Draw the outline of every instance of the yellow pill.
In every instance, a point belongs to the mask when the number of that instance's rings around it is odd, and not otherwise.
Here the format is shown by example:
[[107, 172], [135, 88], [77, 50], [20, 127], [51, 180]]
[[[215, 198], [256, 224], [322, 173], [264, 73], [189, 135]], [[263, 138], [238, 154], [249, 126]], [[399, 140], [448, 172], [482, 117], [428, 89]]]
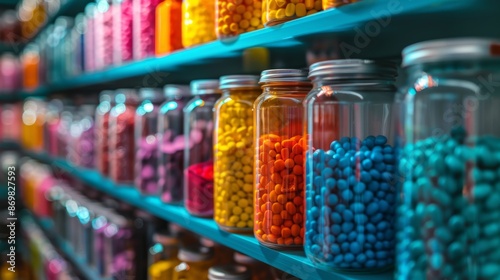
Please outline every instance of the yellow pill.
[[231, 201], [236, 202], [240, 199], [236, 196], [232, 196], [231, 199]]
[[253, 228], [254, 226], [253, 220], [251, 220], [247, 222], [247, 226], [250, 228]]
[[252, 172], [252, 168], [250, 166], [246, 165], [244, 165], [242, 170], [244, 173], [249, 174]]
[[243, 190], [246, 192], [252, 192], [253, 190], [253, 185], [249, 184], [245, 184], [243, 187]]
[[[296, 4], [300, 2], [299, 0], [291, 0], [291, 4], [292, 3]], [[302, 1], [303, 1], [304, 0], [302, 0]]]
[[[241, 21], [242, 17], [240, 14], [234, 14], [232, 17], [232, 18], [234, 22], [238, 22]], [[229, 118], [228, 116], [227, 118]]]
[[287, 17], [291, 17], [295, 15], [295, 4], [291, 3], [289, 3], [286, 7], [285, 13]]
[[246, 5], [252, 5], [254, 0], [246, 0], [244, 1]]
[[261, 17], [262, 13], [260, 9], [259, 10], [257, 9], [253, 11], [253, 16], [259, 18]]
[[235, 2], [234, 0], [235, 4], [239, 5], [243, 3], [243, 0], [235, 0]]
[[238, 215], [242, 213], [243, 211], [243, 209], [237, 206], [236, 205], [233, 209], [232, 207], [232, 212], [234, 215]]
[[254, 179], [253, 175], [245, 175], [244, 178], [244, 182], [247, 183], [253, 183], [253, 179]]
[[322, 1], [318, 0], [316, 0], [314, 4], [314, 9], [318, 11], [322, 10]]
[[229, 34], [230, 32], [230, 30], [228, 26], [227, 25], [223, 25], [225, 26], [222, 26], [222, 33], [225, 34]]
[[251, 19], [252, 17], [252, 13], [248, 11], [246, 11], [243, 15], [244, 18], [247, 19]]
[[248, 207], [250, 206], [246, 207], [245, 206], [244, 212], [248, 214], [253, 214], [253, 207]]
[[255, 11], [254, 10], [254, 8], [250, 6], [251, 7], [246, 7], [246, 11], [251, 12]]
[[265, 6], [265, 0], [263, 2], [259, 1], [253, 1], [253, 7], [256, 9], [262, 9], [263, 7], [264, 4]]
[[286, 13], [285, 14], [285, 9], [281, 8], [276, 12], [276, 18], [279, 19], [283, 19], [285, 17]]
[[268, 4], [268, 8], [271, 12], [271, 10], [276, 10], [277, 8], [278, 7], [276, 1], [278, 0], [269, 0]]
[[227, 208], [230, 209], [234, 208], [236, 206], [235, 202], [231, 201], [227, 202]]
[[308, 11], [307, 14], [307, 15], [311, 15], [315, 13], [317, 13], [317, 11], [313, 9], [313, 10]]
[[233, 3], [229, 3], [227, 6], [228, 11], [232, 11], [231, 12], [235, 11], [236, 7]]
[[231, 22], [231, 17], [229, 16], [224, 16], [223, 21], [225, 22], [223, 23], [230, 24]]
[[248, 221], [250, 217], [249, 214], [245, 213], [242, 213], [240, 216], [240, 220], [243, 221]]
[[235, 224], [236, 223], [240, 221], [238, 220], [240, 220], [238, 216], [233, 216], [235, 215], [231, 216], [229, 220], [230, 222]]
[[242, 221], [238, 222], [236, 225], [236, 227], [241, 228], [242, 228], [246, 227], [247, 223], [248, 222]]
[[305, 0], [305, 4], [306, 8], [307, 9], [309, 10], [314, 8], [314, 4], [315, 6], [314, 0]]
[[240, 14], [243, 14], [245, 11], [246, 10], [244, 5], [238, 5], [236, 8], [236, 12]]
[[238, 202], [238, 206], [242, 208], [243, 208], [247, 207], [249, 203], [248, 202], [248, 201], [244, 199], [240, 199]]
[[278, 7], [282, 7], [286, 5], [285, 4], [287, 3], [287, 0], [276, 0], [276, 3]]
[[304, 4], [302, 3], [298, 3], [296, 6], [296, 10], [295, 12], [298, 17], [302, 17], [306, 15], [306, 8]]
[[241, 21], [240, 20], [239, 26], [244, 29], [248, 28], [250, 24], [248, 20], [244, 19]]

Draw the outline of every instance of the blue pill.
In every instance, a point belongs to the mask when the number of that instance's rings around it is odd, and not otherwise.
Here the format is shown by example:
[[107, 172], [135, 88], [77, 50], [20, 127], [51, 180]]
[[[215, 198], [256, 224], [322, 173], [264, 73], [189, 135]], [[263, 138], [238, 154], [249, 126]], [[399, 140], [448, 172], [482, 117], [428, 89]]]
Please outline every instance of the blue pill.
[[379, 259], [385, 259], [389, 256], [388, 255], [387, 251], [377, 251], [376, 254], [376, 258]]
[[356, 227], [356, 231], [359, 232], [364, 233], [365, 229], [364, 225], [358, 224]]
[[324, 185], [324, 181], [322, 177], [320, 176], [316, 176], [314, 179], [314, 186], [317, 187], [322, 187]]
[[[375, 164], [374, 163], [374, 168], [381, 173], [382, 173], [386, 170], [386, 166], [383, 162], [379, 162]], [[381, 176], [383, 179], [382, 175]]]
[[343, 191], [342, 192], [342, 197], [344, 200], [348, 202], [352, 200], [354, 196], [353, 192], [351, 190], [347, 189]]
[[384, 191], [388, 191], [390, 190], [390, 186], [389, 184], [384, 182], [385, 183], [380, 183], [379, 186], [380, 190]]
[[310, 211], [312, 217], [314, 218], [318, 218], [319, 216], [319, 211], [318, 207], [315, 206], [311, 208]]
[[379, 180], [381, 178], [381, 174], [377, 171], [379, 170], [373, 169], [371, 169], [370, 168], [369, 173], [373, 180]]
[[377, 228], [379, 231], [383, 231], [387, 229], [389, 226], [388, 222], [384, 221], [381, 221], [381, 222], [377, 224]]
[[361, 244], [361, 247], [365, 242], [366, 238], [364, 234], [360, 233], [359, 234], [359, 230], [357, 235], [356, 242], [357, 240], [358, 244]]
[[430, 261], [431, 267], [432, 267], [437, 270], [440, 269], [444, 262], [442, 255], [437, 253], [435, 253], [431, 256]]
[[375, 249], [379, 250], [379, 251], [383, 249], [383, 243], [379, 241], [378, 240], [375, 244]]
[[359, 138], [355, 137], [351, 137], [350, 142], [352, 144], [359, 145], [360, 141]]
[[351, 146], [349, 142], [346, 142], [342, 144], [342, 148], [347, 151], [350, 150]]
[[338, 163], [338, 167], [343, 169], [349, 166], [350, 164], [349, 159], [344, 157], [340, 159]]
[[350, 210], [347, 210], [343, 211], [342, 215], [344, 220], [348, 222], [350, 222], [354, 219], [354, 215], [352, 211]]
[[355, 255], [359, 254], [362, 250], [361, 251], [361, 246], [356, 242], [352, 242], [351, 244], [350, 242], [350, 246], [349, 248], [351, 253], [355, 254]]
[[383, 149], [383, 153], [386, 154], [392, 154], [394, 153], [394, 149], [390, 146], [389, 145], [385, 145]]
[[362, 214], [356, 214], [355, 217], [355, 222], [359, 224], [364, 224], [368, 222], [368, 217], [366, 215]]
[[383, 219], [383, 215], [380, 213], [378, 213], [376, 214], [370, 218], [370, 221], [374, 223], [378, 223], [379, 222]]
[[322, 205], [322, 200], [320, 195], [315, 195], [314, 199], [315, 205], [320, 206]]
[[336, 154], [337, 154], [342, 157], [345, 156], [346, 153], [344, 149], [342, 148], [338, 148], [337, 150], [336, 148], [336, 152], [335, 150]]
[[384, 136], [382, 135], [378, 135], [380, 136], [376, 136], [375, 140], [375, 144], [379, 146], [382, 146], [386, 144], [387, 142], [387, 138]]
[[365, 191], [362, 195], [362, 202], [365, 203], [365, 204], [370, 202], [373, 198], [373, 193], [370, 191]]
[[315, 255], [319, 255], [321, 251], [321, 250], [320, 246], [319, 246], [315, 244], [311, 246], [311, 252]]
[[379, 190], [377, 193], [377, 198], [383, 199], [386, 195], [386, 192]]
[[386, 201], [382, 200], [380, 200], [378, 204], [379, 204], [379, 207], [380, 211], [384, 213], [388, 211], [390, 207], [390, 206]]
[[377, 240], [375, 236], [376, 235], [371, 234], [367, 234], [366, 236], [366, 240], [370, 243], [375, 243]]
[[341, 215], [339, 213], [335, 212], [333, 212], [330, 216], [333, 223], [337, 224], [341, 223], [342, 219]]
[[343, 255], [338, 254], [338, 255], [335, 256], [333, 262], [338, 265], [339, 265], [343, 262], [344, 258], [343, 260]]
[[364, 204], [359, 202], [354, 202], [356, 203], [351, 204], [350, 209], [355, 213], [361, 213], [365, 210], [365, 206]]
[[367, 223], [366, 226], [367, 231], [371, 233], [376, 233], [377, 231], [376, 226], [371, 223]]
[[362, 168], [366, 170], [370, 170], [373, 166], [372, 161], [369, 159], [364, 159], [361, 164]]
[[[377, 263], [375, 260], [368, 260], [365, 265], [366, 267], [371, 268], [375, 267]], [[418, 279], [417, 277], [416, 279]]]
[[341, 227], [342, 227], [342, 232], [346, 233], [346, 234], [351, 232], [354, 227], [354, 224], [349, 222], [344, 222]]
[[352, 173], [353, 175], [353, 169], [351, 167], [347, 167], [343, 169], [342, 174], [343, 172], [343, 177], [346, 178], [348, 178]]
[[[384, 238], [384, 233], [382, 232], [378, 232], [377, 231], [376, 236], [378, 240], [383, 240]], [[383, 247], [383, 242], [382, 245]]]
[[339, 213], [341, 213], [346, 210], [346, 206], [343, 204], [337, 204], [339, 205], [335, 206], [335, 211]]
[[335, 155], [334, 151], [330, 150], [329, 150], [325, 152], [326, 158], [327, 161], [329, 158], [333, 158], [334, 154]]
[[341, 225], [332, 225], [330, 228], [332, 234], [337, 235], [339, 235], [340, 234], [342, 230], [340, 226]]
[[331, 168], [333, 168], [337, 166], [338, 162], [336, 159], [333, 158], [327, 161], [327, 166]]
[[348, 235], [348, 241], [355, 241], [357, 238], [357, 232], [355, 231], [351, 231]]
[[355, 260], [355, 256], [354, 255], [350, 253], [346, 253], [344, 256], [344, 260], [347, 262], [349, 262], [349, 263], [354, 261]]
[[351, 175], [347, 180], [349, 186], [354, 187], [358, 182], [358, 180], [355, 175]]
[[342, 178], [342, 171], [338, 169], [335, 169], [333, 174], [333, 178], [340, 179]]
[[343, 253], [344, 251], [344, 253], [349, 251], [349, 244], [348, 242], [343, 242], [341, 245], [341, 249]]
[[365, 254], [361, 253], [362, 254], [358, 254], [356, 257], [356, 261], [361, 264], [364, 264], [367, 260], [367, 258]]
[[316, 162], [324, 162], [325, 158], [325, 154], [323, 150], [319, 149], [314, 152], [313, 157]]
[[366, 186], [365, 183], [361, 182], [358, 182], [354, 187], [353, 189], [356, 194], [360, 194], [364, 192], [366, 190]]
[[325, 184], [327, 188], [328, 188], [330, 192], [331, 191], [335, 188], [336, 184], [336, 183], [335, 179], [331, 178], [329, 178], [325, 180]]
[[366, 249], [365, 254], [368, 259], [375, 259], [375, 253], [371, 250], [367, 250]]
[[330, 249], [332, 253], [332, 254], [337, 255], [341, 252], [341, 250], [339, 246], [340, 245], [334, 244], [333, 243], [330, 247]]
[[322, 177], [325, 179], [326, 179], [332, 176], [333, 174], [333, 170], [330, 168], [324, 168], [322, 172], [321, 173]]
[[[335, 236], [329, 234], [328, 236], [327, 234], [326, 240], [327, 244], [331, 244], [335, 243]], [[326, 229], [328, 229], [327, 227]]]
[[384, 154], [383, 157], [383, 162], [387, 164], [393, 164], [395, 162], [395, 158], [394, 155], [390, 154]]
[[343, 242], [347, 241], [347, 235], [344, 233], [342, 233], [338, 235], [337, 240], [339, 243], [343, 243]]
[[342, 143], [350, 143], [350, 138], [345, 136], [341, 138], [340, 141]]
[[338, 197], [334, 194], [330, 194], [329, 196], [328, 194], [328, 205], [332, 206], [337, 204], [339, 200], [338, 201]]
[[370, 183], [372, 179], [370, 173], [366, 171], [363, 171], [361, 172], [360, 181], [366, 183]]
[[379, 190], [380, 186], [380, 185], [377, 181], [373, 181], [368, 184], [368, 189], [373, 192], [377, 192]]
[[378, 213], [379, 209], [379, 203], [375, 202], [371, 202], [370, 205], [369, 203], [366, 209], [366, 213], [371, 216], [377, 213]]

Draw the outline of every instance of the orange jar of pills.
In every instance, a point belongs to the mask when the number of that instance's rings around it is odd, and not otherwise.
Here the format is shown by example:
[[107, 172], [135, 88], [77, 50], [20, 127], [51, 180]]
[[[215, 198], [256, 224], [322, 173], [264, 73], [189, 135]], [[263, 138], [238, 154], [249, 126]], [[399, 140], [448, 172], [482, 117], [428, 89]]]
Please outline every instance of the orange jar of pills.
[[322, 0], [323, 3], [322, 4], [324, 10], [334, 8], [348, 4], [357, 2], [360, 0]]
[[291, 20], [313, 14], [317, 12], [322, 10], [322, 0], [263, 0], [263, 19], [262, 19], [266, 26], [270, 26], [282, 23]]
[[157, 6], [156, 11], [155, 45], [155, 54], [158, 56], [167, 54], [171, 52], [182, 48], [182, 0], [165, 0]]
[[216, 23], [217, 25], [216, 30], [218, 38], [223, 38], [236, 36], [242, 33], [259, 29], [264, 27], [262, 20], [262, 0], [217, 0], [217, 14]]
[[215, 6], [216, 0], [183, 0], [182, 7], [182, 45], [187, 48], [188, 47], [216, 40], [215, 27], [215, 14], [216, 8]]
[[276, 69], [263, 71], [260, 81], [264, 93], [254, 102], [255, 137], [256, 151], [255, 160], [254, 233], [259, 242], [266, 246], [278, 249], [302, 248], [304, 233], [304, 169], [304, 165], [306, 142], [303, 138], [303, 120], [304, 114], [302, 102], [312, 86], [307, 78], [307, 71], [291, 69]]

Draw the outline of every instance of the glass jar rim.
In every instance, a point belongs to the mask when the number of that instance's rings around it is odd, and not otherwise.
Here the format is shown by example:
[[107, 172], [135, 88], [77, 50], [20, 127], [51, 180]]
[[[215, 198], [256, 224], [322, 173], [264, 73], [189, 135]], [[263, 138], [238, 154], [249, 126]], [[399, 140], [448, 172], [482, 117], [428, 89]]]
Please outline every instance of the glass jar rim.
[[178, 97], [184, 97], [189, 96], [191, 95], [190, 88], [190, 87], [186, 85], [168, 84], [164, 86], [163, 94], [164, 93], [165, 98]]
[[213, 255], [213, 249], [208, 247], [198, 246], [194, 246], [192, 247], [181, 247], [178, 253], [178, 259], [182, 261], [189, 262], [197, 262], [204, 261], [210, 259]]
[[259, 79], [260, 77], [256, 75], [228, 75], [220, 77], [220, 88], [221, 90], [225, 89], [242, 88], [260, 88], [259, 83]]
[[261, 74], [259, 84], [263, 85], [269, 83], [289, 83], [287, 82], [294, 83], [311, 83], [307, 77], [308, 71], [305, 69], [270, 69], [264, 70]]
[[140, 89], [139, 90], [139, 96], [140, 100], [151, 100], [153, 101], [158, 100], [162, 98], [162, 94], [160, 89], [154, 88], [142, 88]]
[[247, 267], [240, 265], [216, 265], [218, 266], [213, 266], [209, 268], [209, 272], [208, 273], [209, 279], [214, 280], [230, 279], [239, 280], [246, 280], [250, 279], [251, 275]]
[[468, 60], [487, 59], [500, 59], [500, 40], [487, 38], [453, 38], [451, 39], [443, 39], [426, 41], [417, 43], [404, 48], [402, 53], [403, 57], [402, 67], [407, 67], [418, 64], [446, 61]]
[[190, 83], [190, 87], [192, 95], [217, 94], [221, 94], [222, 93], [220, 89], [219, 88], [219, 80], [215, 79], [203, 79], [201, 80], [194, 80]]
[[379, 60], [355, 59], [339, 59], [337, 60], [331, 60], [314, 63], [310, 67], [309, 78], [312, 80], [319, 78], [326, 78], [329, 80], [351, 80], [366, 79], [395, 80], [397, 73], [397, 66], [394, 62]]

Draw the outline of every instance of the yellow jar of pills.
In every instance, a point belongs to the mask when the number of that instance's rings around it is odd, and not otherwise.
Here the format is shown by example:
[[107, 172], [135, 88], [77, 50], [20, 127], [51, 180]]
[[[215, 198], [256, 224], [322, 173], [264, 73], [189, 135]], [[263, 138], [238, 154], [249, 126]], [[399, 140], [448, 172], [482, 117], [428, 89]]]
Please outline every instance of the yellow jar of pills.
[[243, 75], [221, 76], [220, 87], [224, 94], [215, 105], [214, 161], [214, 219], [221, 229], [230, 232], [251, 232], [253, 227], [253, 171], [254, 167], [253, 156], [254, 152], [253, 135], [253, 102], [262, 93], [259, 84], [259, 76]]
[[185, 48], [196, 45], [216, 40], [215, 27], [215, 10], [216, 12], [215, 4], [216, 0], [184, 0], [182, 4], [182, 43]]
[[264, 27], [262, 19], [262, 0], [217, 0], [217, 17], [216, 21], [217, 27], [216, 31], [218, 39], [236, 36], [243, 33], [260, 29]]
[[270, 26], [282, 23], [291, 20], [313, 14], [317, 12], [322, 10], [322, 0], [263, 0], [263, 19], [262, 19], [266, 26]]

